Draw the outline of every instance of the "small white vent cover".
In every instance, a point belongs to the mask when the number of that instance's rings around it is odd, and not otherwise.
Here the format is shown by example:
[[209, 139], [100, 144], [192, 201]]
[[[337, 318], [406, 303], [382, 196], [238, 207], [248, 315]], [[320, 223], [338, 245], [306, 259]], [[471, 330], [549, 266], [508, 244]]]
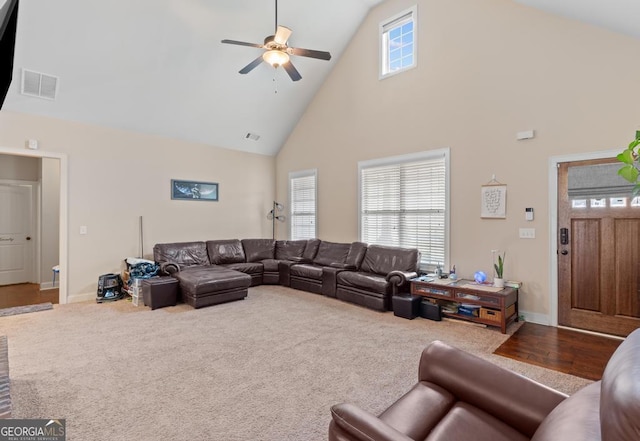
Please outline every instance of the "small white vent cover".
[[254, 141], [258, 141], [260, 139], [260, 135], [253, 133], [249, 132], [245, 135], [245, 139], [249, 139]]
[[21, 94], [47, 99], [55, 100], [57, 91], [58, 77], [24, 69], [22, 69]]

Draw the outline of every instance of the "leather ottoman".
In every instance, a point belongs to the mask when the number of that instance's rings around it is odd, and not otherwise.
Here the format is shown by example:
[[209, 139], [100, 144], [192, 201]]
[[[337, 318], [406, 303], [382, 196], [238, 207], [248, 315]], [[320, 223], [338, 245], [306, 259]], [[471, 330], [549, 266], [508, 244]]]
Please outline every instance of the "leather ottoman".
[[422, 300], [422, 296], [405, 295], [407, 296], [392, 296], [392, 302], [394, 315], [408, 319], [414, 319], [420, 315], [420, 309]]
[[179, 280], [183, 301], [193, 307], [197, 308], [231, 301], [244, 299], [248, 293], [248, 289], [251, 284], [251, 276], [241, 272], [217, 266], [209, 266], [183, 270], [173, 275]]
[[152, 310], [168, 306], [174, 306], [177, 302], [179, 282], [178, 280], [172, 277], [155, 277], [153, 278], [145, 279], [141, 281], [142, 289], [142, 293], [145, 305], [151, 307]]

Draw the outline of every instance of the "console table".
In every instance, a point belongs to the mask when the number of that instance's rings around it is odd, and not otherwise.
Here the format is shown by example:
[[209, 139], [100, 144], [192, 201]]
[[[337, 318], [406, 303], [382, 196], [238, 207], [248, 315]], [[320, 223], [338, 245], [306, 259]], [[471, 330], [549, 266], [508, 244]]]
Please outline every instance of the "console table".
[[470, 280], [428, 279], [419, 278], [411, 280], [411, 294], [421, 296], [435, 303], [443, 300], [456, 303], [481, 306], [477, 316], [447, 312], [443, 311], [444, 316], [467, 320], [491, 326], [499, 326], [503, 334], [506, 333], [506, 327], [510, 322], [518, 320], [518, 290], [510, 287], [502, 288], [495, 288], [489, 285], [478, 284]]

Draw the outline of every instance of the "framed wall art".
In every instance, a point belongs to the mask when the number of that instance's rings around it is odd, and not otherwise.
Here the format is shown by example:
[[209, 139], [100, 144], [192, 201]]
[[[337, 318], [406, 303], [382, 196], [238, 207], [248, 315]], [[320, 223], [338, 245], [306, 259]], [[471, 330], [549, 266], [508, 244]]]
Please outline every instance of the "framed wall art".
[[481, 186], [481, 218], [489, 218], [487, 219], [495, 218], [497, 219], [502, 218], [506, 218], [506, 197], [507, 185], [496, 182], [493, 181], [485, 185]]
[[212, 201], [218, 201], [218, 183], [202, 182], [197, 181], [179, 180], [171, 179], [171, 199], [176, 200], [189, 200]]

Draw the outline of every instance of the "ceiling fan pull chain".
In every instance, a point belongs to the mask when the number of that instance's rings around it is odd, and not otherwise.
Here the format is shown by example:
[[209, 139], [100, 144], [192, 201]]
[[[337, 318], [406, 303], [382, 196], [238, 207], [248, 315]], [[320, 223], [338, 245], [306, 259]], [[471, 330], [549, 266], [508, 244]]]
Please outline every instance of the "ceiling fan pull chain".
[[274, 93], [276, 94], [278, 93], [277, 82], [277, 69], [274, 69], [274, 75], [273, 79], [274, 87]]

